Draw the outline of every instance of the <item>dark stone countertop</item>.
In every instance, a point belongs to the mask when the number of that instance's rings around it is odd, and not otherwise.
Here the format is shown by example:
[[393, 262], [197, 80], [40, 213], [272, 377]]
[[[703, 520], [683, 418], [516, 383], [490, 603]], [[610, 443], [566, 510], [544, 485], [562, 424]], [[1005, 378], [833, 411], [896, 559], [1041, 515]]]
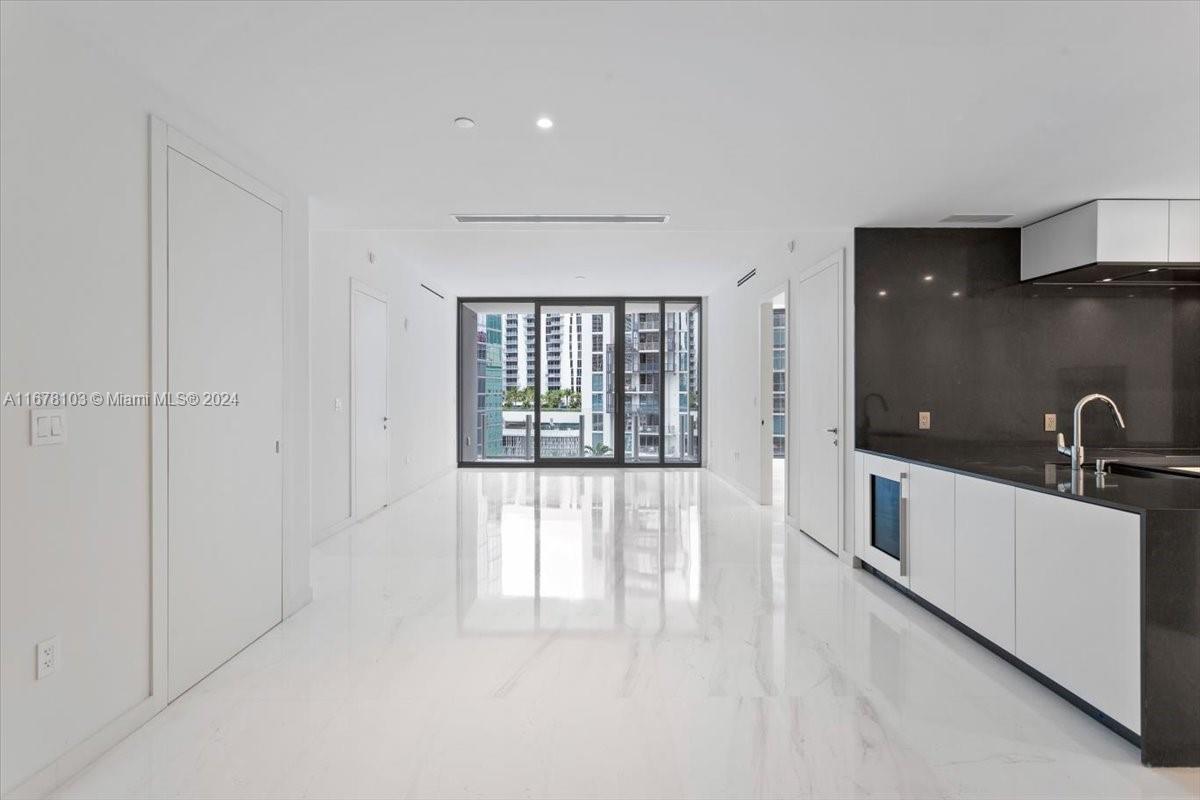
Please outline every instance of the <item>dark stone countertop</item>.
[[[1200, 477], [1154, 473], [1131, 474], [1114, 472], [1104, 475], [1100, 485], [1095, 470], [1088, 465], [1074, 486], [1068, 460], [1057, 452], [1052, 444], [1017, 444], [953, 441], [873, 435], [856, 450], [942, 469], [1133, 512], [1186, 511], [1200, 510]], [[1093, 465], [1096, 458], [1118, 458], [1122, 456], [1200, 454], [1195, 449], [1126, 447], [1122, 448], [1087, 448], [1087, 457]]]

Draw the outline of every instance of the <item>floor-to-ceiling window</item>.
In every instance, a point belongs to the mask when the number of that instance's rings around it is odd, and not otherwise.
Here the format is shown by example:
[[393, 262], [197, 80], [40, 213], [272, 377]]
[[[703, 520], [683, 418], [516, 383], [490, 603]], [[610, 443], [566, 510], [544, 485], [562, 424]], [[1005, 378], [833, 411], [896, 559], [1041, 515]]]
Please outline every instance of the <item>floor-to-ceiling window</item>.
[[[466, 463], [533, 461], [534, 455], [536, 344], [534, 303], [477, 302], [459, 304], [459, 461]], [[412, 391], [422, 391], [429, 387], [412, 387]]]
[[595, 459], [612, 461], [615, 457], [614, 438], [614, 329], [616, 314], [615, 304], [556, 304], [540, 306], [540, 329], [541, 333], [539, 454], [544, 459]]
[[662, 330], [659, 302], [630, 302], [625, 305], [624, 324], [624, 450], [627, 463], [659, 463], [661, 439], [662, 379], [661, 360]]
[[665, 447], [665, 461], [672, 463], [691, 463], [699, 461], [700, 379], [700, 301], [665, 302], [663, 320], [664, 350], [663, 431]]
[[566, 464], [699, 465], [701, 458], [701, 304], [700, 298], [592, 298], [586, 299], [486, 298], [459, 300], [458, 462], [463, 465], [502, 463]]

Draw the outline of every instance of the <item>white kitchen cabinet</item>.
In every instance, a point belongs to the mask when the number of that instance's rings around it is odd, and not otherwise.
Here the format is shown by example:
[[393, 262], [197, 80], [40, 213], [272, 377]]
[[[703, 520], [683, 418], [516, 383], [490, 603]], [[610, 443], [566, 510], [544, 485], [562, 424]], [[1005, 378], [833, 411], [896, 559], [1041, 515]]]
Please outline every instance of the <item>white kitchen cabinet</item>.
[[1014, 487], [986, 480], [955, 475], [955, 615], [961, 622], [1009, 652], [1013, 652], [1015, 643], [1014, 516]]
[[1168, 259], [1168, 231], [1169, 205], [1167, 200], [1097, 200], [1097, 250], [1095, 262], [1162, 262]]
[[1016, 656], [1136, 733], [1140, 731], [1140, 516], [1032, 491], [1018, 490], [1015, 498]]
[[955, 474], [946, 471], [912, 464], [909, 473], [909, 587], [914, 593], [951, 615], [955, 610]]
[[1168, 260], [1172, 262], [1181, 262], [1200, 263], [1200, 200], [1170, 200], [1169, 205], [1169, 235]]

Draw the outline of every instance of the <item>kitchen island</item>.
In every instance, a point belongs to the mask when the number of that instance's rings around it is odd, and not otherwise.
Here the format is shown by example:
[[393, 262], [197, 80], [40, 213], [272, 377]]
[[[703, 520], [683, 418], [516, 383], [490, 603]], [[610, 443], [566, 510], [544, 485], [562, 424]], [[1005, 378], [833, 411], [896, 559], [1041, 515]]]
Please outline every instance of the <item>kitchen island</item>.
[[[1098, 475], [1092, 468], [1073, 473], [1051, 444], [1010, 445], [874, 436], [856, 450], [855, 554], [862, 565], [1140, 747], [1144, 764], [1163, 766], [1200, 765], [1200, 478], [1119, 466]], [[1188, 456], [1188, 451], [1088, 449], [1089, 458], [1137, 461], [1164, 455]]]

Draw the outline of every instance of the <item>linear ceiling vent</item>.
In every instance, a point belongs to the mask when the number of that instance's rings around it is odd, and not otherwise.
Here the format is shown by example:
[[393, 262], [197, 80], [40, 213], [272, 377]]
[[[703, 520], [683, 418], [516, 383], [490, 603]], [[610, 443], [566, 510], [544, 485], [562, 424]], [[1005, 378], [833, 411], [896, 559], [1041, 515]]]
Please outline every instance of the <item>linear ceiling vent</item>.
[[669, 219], [669, 214], [453, 214], [454, 218], [457, 222], [467, 224], [640, 224], [665, 224]]
[[740, 287], [756, 275], [756, 268], [752, 268], [751, 270], [738, 279], [737, 286]]
[[441, 299], [445, 299], [444, 295], [438, 291], [423, 283], [420, 283], [421, 288], [422, 288]]
[[951, 215], [939, 221], [942, 223], [979, 224], [986, 223], [997, 223], [1011, 218], [1013, 214], [995, 213], [964, 213]]

